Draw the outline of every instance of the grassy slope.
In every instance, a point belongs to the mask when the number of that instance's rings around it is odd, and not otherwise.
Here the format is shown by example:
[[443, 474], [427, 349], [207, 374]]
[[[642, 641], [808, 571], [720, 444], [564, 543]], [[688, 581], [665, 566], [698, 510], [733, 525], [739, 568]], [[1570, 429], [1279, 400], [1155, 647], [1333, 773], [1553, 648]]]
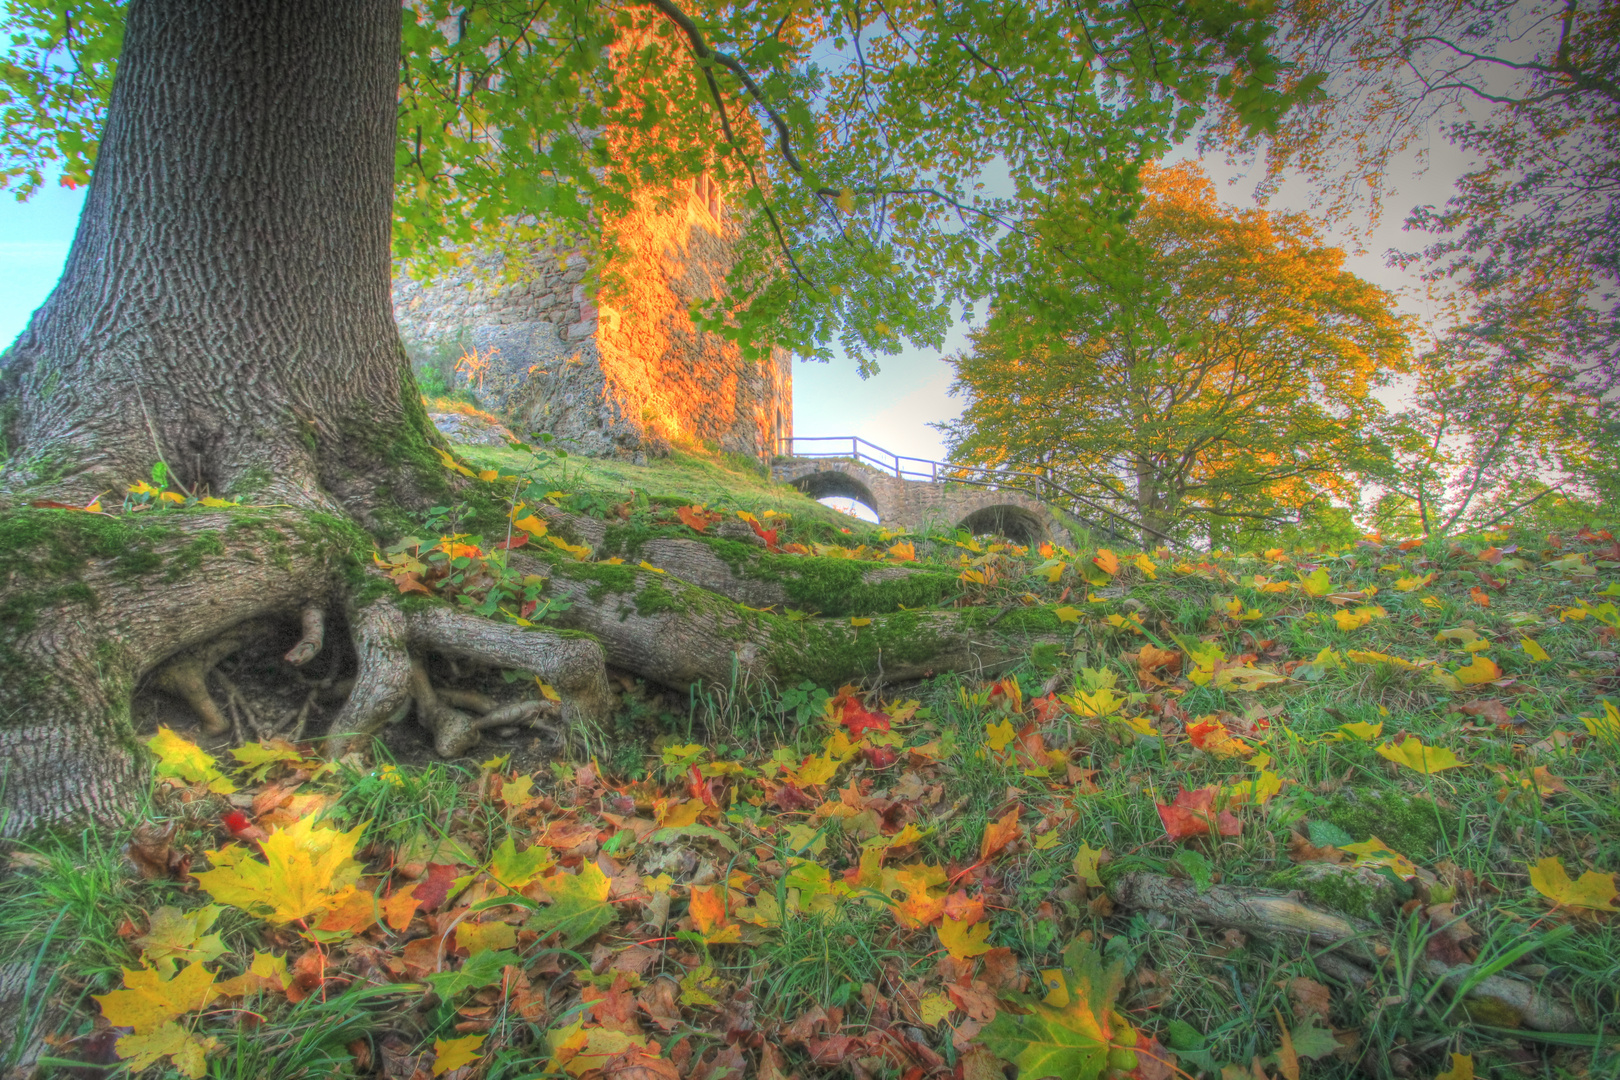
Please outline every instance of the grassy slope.
[[[648, 816], [653, 795], [688, 799], [686, 767], [695, 762], [736, 792], [729, 812], [704, 818], [739, 848], [700, 836], [617, 848], [625, 874], [672, 873], [672, 921], [685, 911], [694, 872], [774, 889], [773, 865], [806, 856], [837, 880], [858, 863], [864, 841], [911, 820], [927, 834], [888, 863], [941, 865], [987, 904], [991, 944], [1012, 950], [1026, 978], [1053, 966], [1074, 936], [1088, 933], [1132, 972], [1120, 1005], [1144, 1033], [1204, 1036], [1203, 1051], [1180, 1059], [1186, 1072], [1268, 1056], [1279, 1046], [1278, 1015], [1296, 1031], [1306, 1019], [1292, 980], [1321, 978], [1298, 948], [1120, 911], [1077, 886], [1071, 864], [1082, 843], [1111, 853], [1103, 876], [1132, 867], [1243, 884], [1295, 884], [1290, 833], [1324, 844], [1377, 838], [1421, 869], [1384, 898], [1354, 889], [1313, 889], [1318, 902], [1372, 915], [1399, 945], [1369, 991], [1333, 988], [1330, 1021], [1358, 1049], [1304, 1064], [1304, 1076], [1436, 1075], [1452, 1052], [1473, 1053], [1478, 1075], [1522, 1061], [1549, 1075], [1615, 1075], [1616, 1049], [1563, 1046], [1498, 1030], [1499, 1017], [1453, 1007], [1411, 963], [1424, 949], [1425, 904], [1453, 891], [1480, 962], [1540, 941], [1527, 970], [1569, 988], [1597, 1031], [1617, 1020], [1620, 948], [1615, 916], [1572, 918], [1530, 889], [1527, 866], [1554, 855], [1572, 872], [1620, 870], [1620, 743], [1587, 737], [1580, 716], [1603, 716], [1603, 696], [1620, 697], [1610, 591], [1620, 593], [1620, 565], [1595, 556], [1600, 545], [1505, 533], [1398, 550], [1394, 546], [1181, 559], [1152, 556], [1155, 578], [1129, 563], [1102, 588], [1077, 579], [1091, 552], [1066, 560], [1055, 582], [1028, 575], [1041, 558], [919, 544], [938, 561], [987, 572], [990, 582], [966, 586], [960, 602], [1014, 606], [1022, 595], [1081, 608], [1070, 649], [1034, 657], [1018, 674], [1025, 710], [1016, 716], [985, 686], [952, 676], [890, 694], [922, 705], [898, 730], [903, 746], [934, 745], [941, 760], [908, 754], [884, 770], [854, 759], [825, 788], [804, 784], [821, 809], [776, 810], [756, 780], [823, 748], [822, 691], [808, 686], [686, 718], [657, 748], [620, 749], [611, 769]], [[708, 947], [667, 940], [653, 969], [692, 981], [690, 964], [712, 963], [712, 998], [747, 990], [768, 1037], [812, 1007], [845, 1007], [845, 1032], [861, 1035], [891, 1001], [941, 998], [937, 932], [901, 930], [884, 904], [837, 898], [778, 927], [748, 928], [749, 944]], [[81, 994], [109, 990], [137, 953], [117, 929], [163, 903], [193, 908], [206, 898], [171, 883], [131, 881], [118, 864], [124, 833], [46, 839], [0, 887], [0, 954], [66, 958], [63, 991], [81, 1007], [68, 1028], [89, 1031], [95, 1008]], [[428, 830], [449, 829], [475, 858], [511, 833], [521, 849], [557, 818], [605, 824], [591, 808], [573, 812], [572, 769], [535, 777], [558, 804], [504, 810], [475, 771], [438, 766], [400, 776], [346, 774], [314, 783], [337, 797], [343, 822], [372, 821], [372, 864], [384, 869], [399, 845]], [[552, 477], [585, 509], [629, 489], [735, 509], [790, 508], [807, 531], [856, 543], [874, 533], [763, 480], [743, 480], [713, 464], [680, 458], [651, 470], [570, 459]], [[1185, 720], [1211, 714], [1244, 731], [1284, 786], [1264, 807], [1240, 808], [1241, 836], [1176, 844], [1166, 837], [1155, 807], [1181, 788], [1235, 784], [1258, 774], [1254, 761], [1196, 750], [1184, 733]], [[1094, 687], [1111, 679], [1129, 703], [1107, 720], [1053, 712], [1036, 729], [1063, 760], [1044, 771], [986, 744], [1003, 721], [1035, 723], [1029, 701], [1053, 675]], [[1167, 686], [1140, 685], [1134, 658], [1147, 637], [1176, 652], [1210, 646], [1292, 679], [1251, 692], [1166, 675]], [[546, 1057], [541, 1032], [567, 1025], [584, 976], [555, 983], [556, 1009], [532, 1027], [514, 1015], [495, 1023], [489, 1077], [535, 1076]], [[1350, 650], [1377, 652], [1455, 672], [1470, 657], [1444, 630], [1473, 630], [1502, 678], [1459, 690], [1431, 673], [1349, 658]], [[318, 995], [300, 1006], [260, 1003], [274, 1021], [237, 1053], [291, 1046], [322, 1023]], [[412, 997], [362, 1019], [358, 1027], [403, 1029], [424, 1045], [456, 1035], [451, 1007], [408, 1013]], [[220, 920], [233, 953], [214, 965], [229, 974], [266, 942], [293, 958], [302, 947], [230, 908]], [[1376, 750], [1405, 734], [1455, 752], [1467, 765], [1427, 776], [1384, 760]], [[672, 1033], [646, 1026], [668, 1053], [720, 1046], [721, 1013], [697, 1002]], [[973, 1049], [964, 1012], [926, 1028], [926, 1042], [950, 1062]], [[973, 871], [988, 822], [1015, 809], [1025, 836]], [[1377, 589], [1376, 595], [1337, 605], [1297, 587], [1265, 592], [1255, 578], [1290, 584], [1319, 566], [1336, 594]], [[655, 936], [630, 905], [598, 941], [615, 950]], [[196, 854], [216, 845], [220, 836], [193, 813], [175, 844]], [[1500, 701], [1515, 721], [1505, 728], [1455, 708]], [[1345, 630], [1334, 615], [1373, 603], [1385, 613]], [[877, 818], [842, 815], [884, 795], [901, 806]], [[1353, 722], [1384, 725], [1373, 740], [1332, 737]], [[395, 954], [422, 922], [401, 937], [374, 929], [372, 944]], [[1539, 766], [1565, 790], [1538, 794], [1530, 770]], [[158, 819], [182, 816], [171, 791], [149, 812]], [[790, 1052], [802, 1076], [835, 1074], [808, 1063], [802, 1047]], [[1518, 545], [1505, 563], [1481, 562], [1478, 552]], [[219, 1075], [273, 1075], [236, 1066], [216, 1057]], [[202, 1026], [223, 1036], [231, 1016], [221, 1012]], [[1158, 728], [1145, 737], [1118, 720], [1127, 716]], [[1482, 572], [1506, 584], [1477, 597]], [[1538, 663], [1520, 643], [1527, 637], [1551, 657]], [[358, 962], [334, 949], [332, 972]]]

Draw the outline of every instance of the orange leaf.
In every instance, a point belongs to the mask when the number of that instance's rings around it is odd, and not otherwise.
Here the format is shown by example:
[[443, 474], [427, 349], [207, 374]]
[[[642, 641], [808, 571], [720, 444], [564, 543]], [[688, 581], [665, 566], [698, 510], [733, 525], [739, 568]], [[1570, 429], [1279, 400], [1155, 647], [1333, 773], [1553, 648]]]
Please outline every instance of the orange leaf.
[[1482, 607], [1489, 607], [1491, 603], [1489, 595], [1479, 587], [1475, 586], [1470, 589], [1469, 594], [1472, 602]]
[[1118, 574], [1120, 566], [1117, 555], [1109, 549], [1103, 548], [1098, 550], [1092, 562], [1105, 573], [1111, 576]]
[[1194, 790], [1181, 789], [1172, 804], [1155, 804], [1167, 834], [1173, 841], [1210, 834], [1212, 824], [1221, 836], [1235, 836], [1241, 834], [1242, 822], [1224, 808], [1218, 814], [1212, 813], [1212, 805], [1216, 792], [1212, 786]]
[[985, 861], [1001, 851], [1019, 838], [1023, 833], [1018, 823], [1019, 809], [1015, 807], [1010, 810], [998, 821], [987, 824], [981, 844], [980, 861]]

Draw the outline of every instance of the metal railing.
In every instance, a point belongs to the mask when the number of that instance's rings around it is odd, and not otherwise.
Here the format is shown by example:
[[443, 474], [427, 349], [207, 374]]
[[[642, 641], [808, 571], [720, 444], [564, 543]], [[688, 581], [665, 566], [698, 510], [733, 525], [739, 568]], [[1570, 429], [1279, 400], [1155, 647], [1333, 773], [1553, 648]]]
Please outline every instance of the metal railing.
[[[855, 436], [819, 437], [790, 436], [779, 439], [778, 454], [791, 458], [852, 460], [905, 480], [933, 483], [956, 483], [993, 490], [1015, 490], [1049, 504], [1059, 506], [1095, 531], [1122, 538], [1121, 527], [1157, 537], [1168, 545], [1185, 548], [1185, 544], [1160, 531], [1121, 514], [1057, 482], [1041, 472], [1015, 466], [987, 466], [944, 462], [900, 455]], [[1107, 525], [1098, 525], [1077, 508], [1082, 507], [1109, 520]]]

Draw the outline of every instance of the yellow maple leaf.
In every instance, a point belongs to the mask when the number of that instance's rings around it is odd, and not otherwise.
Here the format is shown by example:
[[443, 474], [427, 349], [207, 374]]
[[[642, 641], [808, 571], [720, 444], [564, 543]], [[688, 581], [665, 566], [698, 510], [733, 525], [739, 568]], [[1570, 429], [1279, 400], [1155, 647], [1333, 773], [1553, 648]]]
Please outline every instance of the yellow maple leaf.
[[1319, 568], [1300, 578], [1300, 587], [1308, 596], [1319, 597], [1324, 596], [1332, 591], [1330, 577], [1325, 569]]
[[544, 521], [534, 514], [529, 514], [519, 518], [515, 518], [512, 523], [516, 528], [537, 538], [544, 537], [550, 529]]
[[1415, 864], [1389, 847], [1376, 836], [1372, 836], [1365, 842], [1340, 846], [1339, 850], [1343, 851], [1356, 857], [1356, 865], [1374, 868], [1387, 867], [1403, 879], [1416, 875], [1417, 871]]
[[276, 827], [262, 843], [264, 861], [256, 860], [250, 847], [235, 846], [207, 853], [215, 869], [194, 873], [195, 879], [216, 899], [281, 925], [329, 912], [347, 901], [365, 868], [352, 857], [365, 827], [364, 823], [347, 832], [317, 825], [312, 815], [285, 827]]
[[1073, 623], [1078, 622], [1081, 614], [1080, 610], [1071, 606], [1065, 605], [1053, 609], [1054, 615], [1059, 619], [1060, 623]]
[[285, 991], [293, 981], [285, 956], [255, 950], [254, 958], [247, 971], [240, 975], [215, 985], [221, 996], [240, 997], [261, 989]]
[[199, 962], [193, 962], [171, 978], [165, 978], [155, 969], [124, 969], [124, 988], [94, 996], [108, 1022], [115, 1027], [130, 1027], [138, 1034], [150, 1033], [183, 1015], [205, 1008], [218, 994], [213, 975]]
[[1004, 719], [996, 724], [985, 724], [986, 744], [992, 752], [999, 753], [1005, 749], [1013, 740], [1016, 736], [1016, 731], [1008, 720]]
[[1471, 1055], [1451, 1053], [1451, 1067], [1446, 1071], [1436, 1075], [1435, 1080], [1475, 1080], [1475, 1071]]
[[1551, 657], [1533, 638], [1520, 638], [1520, 649], [1533, 661], [1538, 663], [1550, 661]]
[[955, 919], [945, 914], [938, 929], [938, 935], [941, 943], [953, 959], [963, 961], [989, 952], [991, 948], [987, 940], [991, 930], [989, 923]]
[[1458, 668], [1453, 674], [1464, 686], [1478, 685], [1492, 681], [1501, 677], [1501, 671], [1494, 661], [1482, 654], [1476, 653], [1469, 665]]
[[189, 1080], [198, 1080], [206, 1073], [206, 1054], [220, 1044], [212, 1037], [200, 1037], [171, 1020], [150, 1032], [127, 1035], [117, 1039], [116, 1052], [128, 1067], [131, 1074], [139, 1073], [164, 1057], [169, 1057], [178, 1073]]
[[435, 1056], [432, 1071], [432, 1076], [440, 1076], [449, 1071], [471, 1064], [480, 1058], [479, 1050], [486, 1037], [485, 1035], [471, 1035], [448, 1040], [435, 1040], [434, 1047]]
[[1346, 650], [1345, 655], [1352, 662], [1371, 665], [1380, 664], [1387, 664], [1399, 670], [1412, 670], [1415, 666], [1411, 662], [1399, 657], [1375, 651], [1353, 650]]
[[1326, 736], [1329, 740], [1340, 742], [1349, 740], [1370, 742], [1381, 736], [1383, 725], [1382, 721], [1376, 724], [1364, 722], [1354, 722], [1340, 725], [1338, 729]]
[[1100, 889], [1103, 885], [1099, 873], [1100, 862], [1107, 849], [1092, 849], [1083, 842], [1072, 863], [1077, 879], [1088, 886]]
[[1598, 738], [1614, 740], [1620, 739], [1620, 709], [1606, 699], [1602, 703], [1605, 715], [1601, 717], [1579, 717], [1591, 735]]
[[165, 726], [159, 728], [156, 734], [144, 744], [159, 758], [154, 772], [160, 777], [172, 777], [187, 783], [206, 783], [209, 790], [219, 794], [231, 794], [237, 787], [217, 769], [216, 759], [191, 742]]
[[1607, 912], [1619, 910], [1615, 904], [1617, 893], [1614, 875], [1588, 871], [1572, 882], [1559, 857], [1547, 857], [1529, 868], [1530, 881], [1536, 891], [1560, 906]]
[[1467, 765], [1448, 749], [1424, 745], [1419, 738], [1411, 737], [1399, 744], [1384, 744], [1376, 748], [1377, 753], [1388, 760], [1425, 774], [1431, 774], [1451, 768], [1462, 767]]

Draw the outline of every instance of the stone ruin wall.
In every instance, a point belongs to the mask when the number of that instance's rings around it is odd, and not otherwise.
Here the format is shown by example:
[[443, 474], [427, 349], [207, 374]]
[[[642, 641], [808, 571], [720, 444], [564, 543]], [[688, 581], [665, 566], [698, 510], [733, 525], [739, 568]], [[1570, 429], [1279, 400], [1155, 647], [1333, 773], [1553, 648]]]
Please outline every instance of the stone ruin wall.
[[782, 349], [764, 363], [745, 360], [734, 345], [694, 327], [687, 312], [691, 301], [715, 297], [723, 286], [732, 246], [716, 194], [700, 181], [685, 198], [658, 207], [650, 196], [615, 225], [628, 261], [621, 267], [623, 290], [600, 307], [585, 293], [586, 260], [579, 252], [531, 252], [514, 280], [499, 279], [505, 253], [480, 253], [468, 265], [425, 285], [400, 274], [394, 285], [395, 318], [412, 355], [475, 352], [489, 367], [468, 386], [483, 407], [504, 419], [520, 437], [548, 431], [569, 451], [594, 456], [662, 455], [675, 446], [704, 447], [768, 461], [782, 438], [791, 435], [791, 359]]

